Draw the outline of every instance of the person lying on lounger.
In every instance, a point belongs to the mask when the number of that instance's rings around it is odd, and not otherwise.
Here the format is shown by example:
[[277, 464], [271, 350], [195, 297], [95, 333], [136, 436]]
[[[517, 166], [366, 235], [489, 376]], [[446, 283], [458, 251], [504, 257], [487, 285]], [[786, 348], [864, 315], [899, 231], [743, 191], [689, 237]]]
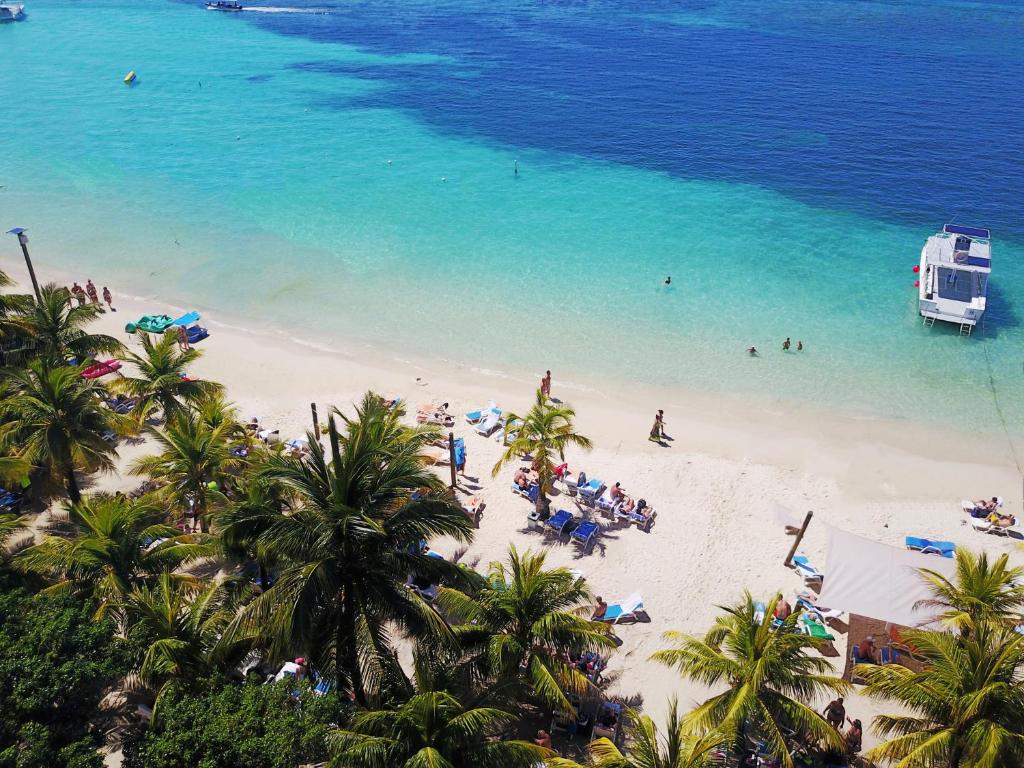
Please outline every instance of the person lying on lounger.
[[974, 509], [971, 513], [973, 517], [983, 517], [996, 511], [999, 505], [997, 497], [993, 497], [989, 500], [978, 500], [974, 502]]
[[997, 512], [993, 512], [986, 518], [988, 522], [999, 527], [1005, 528], [1012, 527], [1015, 522], [1014, 516], [1009, 514], [1001, 514]]
[[513, 480], [514, 482], [520, 489], [525, 490], [529, 488], [531, 484], [531, 481], [528, 473], [521, 468], [516, 470]]
[[631, 497], [623, 494], [622, 498], [622, 502], [620, 507], [620, 511], [626, 514], [630, 514], [636, 509], [636, 501]]

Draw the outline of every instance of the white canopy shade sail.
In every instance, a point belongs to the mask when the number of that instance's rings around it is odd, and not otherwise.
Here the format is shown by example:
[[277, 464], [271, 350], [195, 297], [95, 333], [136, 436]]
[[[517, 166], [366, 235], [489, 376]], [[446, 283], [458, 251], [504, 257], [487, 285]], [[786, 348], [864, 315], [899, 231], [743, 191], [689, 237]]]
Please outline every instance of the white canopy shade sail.
[[923, 626], [934, 622], [938, 611], [933, 607], [914, 607], [917, 602], [934, 597], [918, 571], [923, 567], [952, 578], [955, 571], [955, 560], [895, 547], [870, 540], [829, 526], [829, 542], [819, 603], [830, 608], [910, 627]]

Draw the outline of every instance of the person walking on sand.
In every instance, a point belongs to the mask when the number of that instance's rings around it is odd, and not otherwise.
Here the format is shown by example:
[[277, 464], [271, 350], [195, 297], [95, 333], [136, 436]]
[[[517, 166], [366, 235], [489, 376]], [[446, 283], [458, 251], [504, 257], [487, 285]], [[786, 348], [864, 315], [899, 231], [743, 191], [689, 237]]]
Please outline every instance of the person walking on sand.
[[663, 410], [659, 409], [655, 416], [655, 419], [650, 432], [649, 440], [656, 442], [661, 442], [664, 436], [664, 425]]
[[104, 286], [102, 293], [103, 299], [111, 311], [116, 312], [117, 310], [112, 307], [112, 295], [108, 287]]
[[73, 295], [78, 302], [78, 306], [84, 306], [87, 300], [84, 289], [75, 281], [70, 290]]
[[840, 697], [829, 703], [823, 711], [826, 721], [837, 730], [840, 730], [846, 718], [846, 713], [844, 705], [844, 699]]
[[96, 288], [90, 278], [86, 285], [86, 292], [92, 304], [99, 304], [99, 299]]
[[791, 344], [790, 337], [786, 337], [785, 341], [783, 343], [782, 347], [783, 351], [789, 351]]
[[542, 394], [547, 397], [550, 397], [551, 385], [551, 371], [547, 369], [545, 376], [541, 379], [540, 389]]
[[188, 351], [190, 348], [187, 333], [184, 327], [179, 325], [177, 328], [177, 332], [179, 347], [182, 351]]

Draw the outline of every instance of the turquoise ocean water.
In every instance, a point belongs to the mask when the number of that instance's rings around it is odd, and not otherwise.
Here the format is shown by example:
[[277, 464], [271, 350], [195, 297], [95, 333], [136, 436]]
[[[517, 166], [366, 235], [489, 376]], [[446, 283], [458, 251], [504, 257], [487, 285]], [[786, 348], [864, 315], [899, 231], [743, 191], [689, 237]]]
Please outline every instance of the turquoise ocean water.
[[[729, 1], [660, 3], [428, 2], [297, 3], [230, 15], [171, 0], [31, 0], [26, 22], [0, 27], [0, 53], [7, 81], [0, 113], [5, 149], [0, 165], [0, 225], [28, 227], [34, 256], [96, 280], [312, 335], [336, 335], [454, 358], [486, 368], [554, 369], [557, 377], [605, 377], [696, 389], [765, 395], [964, 427], [1024, 429], [1024, 226], [1018, 212], [1024, 196], [1024, 56], [1024, 13], [1016, 3], [948, 2]], [[994, 228], [994, 272], [985, 332], [966, 340], [947, 328], [923, 329], [916, 313], [913, 267], [925, 238], [952, 219]], [[778, 351], [786, 335], [808, 346], [800, 355]], [[3, 238], [0, 254], [17, 257], [14, 238]], [[757, 361], [743, 354], [751, 343], [765, 352]], [[134, 88], [120, 82], [129, 69], [139, 73]]]

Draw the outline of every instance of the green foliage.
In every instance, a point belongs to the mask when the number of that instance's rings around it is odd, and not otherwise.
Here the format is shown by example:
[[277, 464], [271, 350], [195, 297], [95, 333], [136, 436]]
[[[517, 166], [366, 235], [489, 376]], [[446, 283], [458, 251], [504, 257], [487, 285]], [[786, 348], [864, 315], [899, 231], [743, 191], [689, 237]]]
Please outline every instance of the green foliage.
[[114, 636], [111, 622], [94, 620], [95, 606], [69, 595], [40, 595], [33, 598], [8, 577], [0, 580], [0, 767], [5, 768], [93, 768], [101, 764], [95, 751], [97, 744], [89, 733], [88, 718], [93, 717], [104, 689], [124, 673], [127, 666], [126, 649]]
[[774, 608], [781, 596], [777, 596], [761, 611], [747, 592], [744, 601], [735, 607], [727, 608], [703, 638], [672, 631], [664, 635], [675, 647], [656, 652], [651, 658], [679, 670], [683, 676], [713, 688], [727, 687], [725, 691], [710, 698], [686, 716], [687, 723], [699, 735], [718, 730], [732, 746], [741, 748], [747, 736], [763, 739], [785, 768], [792, 768], [793, 762], [786, 733], [791, 731], [834, 748], [841, 747], [839, 735], [810, 705], [821, 695], [846, 692], [850, 685], [831, 674], [832, 668], [827, 659], [809, 653], [817, 648], [817, 642], [799, 631], [796, 624], [800, 612], [794, 612], [777, 628], [773, 627]]
[[123, 768], [294, 768], [298, 765], [323, 761], [327, 756], [327, 734], [337, 714], [338, 703], [332, 694], [322, 697], [313, 695], [305, 684], [301, 684], [299, 698], [294, 698], [295, 682], [286, 680], [272, 685], [247, 684], [227, 684], [213, 677], [198, 691], [186, 692], [171, 688], [161, 704], [162, 712], [158, 725], [136, 735], [125, 744]]
[[36, 357], [51, 365], [63, 364], [66, 358], [75, 358], [81, 363], [101, 354], [120, 355], [125, 348], [118, 340], [108, 335], [88, 333], [84, 328], [102, 313], [101, 307], [90, 303], [82, 306], [75, 305], [67, 288], [50, 283], [41, 287], [42, 302], [20, 302], [20, 311], [8, 318], [14, 331], [32, 342]]
[[142, 354], [128, 353], [127, 360], [139, 371], [136, 377], [124, 376], [115, 383], [116, 388], [139, 400], [135, 411], [141, 420], [158, 408], [166, 420], [184, 411], [187, 404], [197, 403], [205, 397], [216, 395], [224, 389], [220, 384], [186, 377], [188, 367], [201, 357], [202, 353], [196, 349], [180, 350], [174, 329], [155, 340], [148, 334], [141, 334]]
[[195, 542], [196, 536], [182, 536], [176, 528], [163, 524], [159, 510], [144, 500], [131, 501], [124, 498], [97, 495], [83, 498], [79, 504], [68, 506], [65, 519], [58, 518], [52, 527], [57, 535], [52, 535], [21, 553], [16, 559], [18, 568], [57, 580], [47, 591], [71, 591], [92, 595], [101, 601], [99, 613], [116, 612], [123, 627], [121, 612], [123, 598], [131, 589], [153, 581], [158, 574], [210, 553], [211, 548]]
[[100, 398], [104, 390], [100, 384], [81, 378], [79, 367], [63, 365], [51, 367], [47, 362], [31, 361], [26, 368], [8, 372], [0, 401], [0, 447], [11, 451], [54, 479], [63, 479], [72, 503], [81, 499], [75, 471], [91, 472], [112, 470], [116, 449], [103, 436], [108, 431], [124, 431], [124, 420], [102, 405]]
[[613, 648], [615, 644], [605, 624], [586, 618], [591, 609], [590, 594], [583, 581], [564, 568], [545, 569], [545, 553], [518, 552], [513, 545], [509, 550], [508, 563], [492, 562], [486, 579], [470, 594], [444, 587], [439, 590], [438, 603], [458, 625], [453, 629], [463, 646], [477, 656], [479, 665], [503, 686], [519, 687], [523, 683], [541, 701], [563, 711], [573, 710], [564, 692], [586, 693], [591, 685], [588, 679], [565, 659], [586, 651]]
[[592, 447], [591, 441], [574, 430], [575, 411], [566, 404], [553, 402], [538, 388], [535, 403], [523, 417], [512, 413], [506, 414], [506, 420], [507, 428], [516, 432], [515, 438], [506, 441], [504, 452], [491, 472], [495, 477], [503, 466], [517, 461], [523, 456], [532, 456], [532, 466], [537, 472], [541, 490], [537, 504], [538, 511], [546, 509], [547, 503], [545, 493], [553, 475], [556, 457], [562, 463], [565, 459], [565, 448], [572, 446], [587, 450]]
[[335, 768], [416, 768], [420, 766], [435, 768], [529, 768], [541, 762], [549, 752], [529, 742], [493, 738], [516, 719], [500, 709], [484, 707], [465, 707], [455, 696], [443, 691], [425, 691], [415, 694], [394, 710], [360, 712], [355, 715], [349, 728], [337, 731], [332, 736], [335, 752], [331, 765]]
[[688, 731], [677, 701], [672, 699], [665, 733], [659, 737], [658, 729], [649, 716], [630, 711], [627, 732], [630, 748], [624, 753], [610, 740], [604, 737], [594, 740], [588, 747], [593, 768], [707, 768], [720, 764], [716, 750], [724, 741], [716, 730], [699, 739]]
[[[404, 585], [410, 571], [459, 581], [463, 574], [457, 566], [421, 553], [420, 541], [444, 535], [468, 542], [473, 530], [464, 512], [452, 502], [440, 480], [425, 466], [424, 447], [438, 435], [435, 429], [404, 427], [375, 394], [366, 395], [353, 420], [336, 413], [329, 421], [329, 454], [310, 436], [311, 452], [307, 458], [272, 457], [266, 474], [279, 482], [298, 502], [290, 515], [276, 517], [257, 538], [257, 548], [264, 542], [281, 563], [278, 581], [245, 609], [237, 628], [243, 632], [262, 632], [271, 639], [275, 657], [298, 653], [311, 660], [312, 668], [336, 680], [365, 704], [364, 666], [391, 653], [389, 632], [398, 629], [418, 634], [447, 632], [447, 627], [433, 609]], [[342, 417], [346, 431], [339, 435], [334, 416]], [[423, 488], [430, 492], [426, 496], [413, 498]]]

